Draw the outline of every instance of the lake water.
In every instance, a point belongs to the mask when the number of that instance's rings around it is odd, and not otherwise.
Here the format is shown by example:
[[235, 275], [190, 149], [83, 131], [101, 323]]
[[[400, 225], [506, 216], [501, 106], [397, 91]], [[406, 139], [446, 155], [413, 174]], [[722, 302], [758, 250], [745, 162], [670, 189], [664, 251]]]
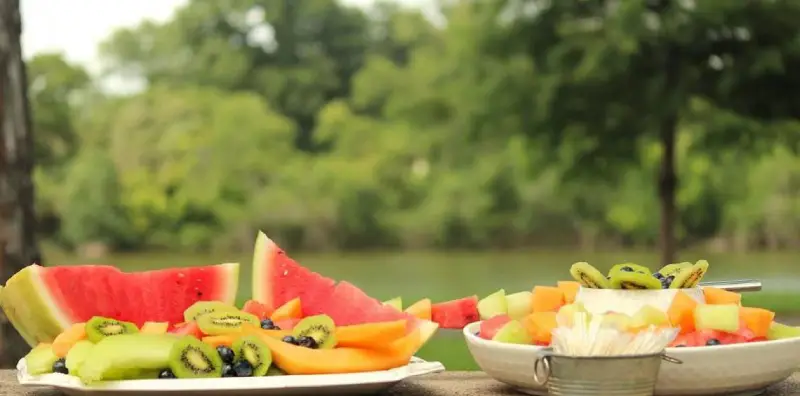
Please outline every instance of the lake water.
[[[550, 284], [569, 278], [568, 268], [576, 261], [586, 261], [605, 271], [615, 263], [632, 262], [658, 269], [656, 252], [619, 252], [583, 253], [576, 251], [531, 252], [436, 252], [345, 254], [297, 254], [292, 256], [302, 264], [329, 277], [354, 283], [376, 298], [383, 300], [402, 295], [406, 306], [421, 298], [428, 297], [435, 301], [442, 301], [475, 294], [483, 296], [503, 287], [508, 293], [529, 289], [538, 284]], [[680, 256], [681, 260], [692, 261], [705, 258], [711, 264], [706, 280], [756, 278], [763, 282], [764, 292], [751, 295], [755, 297], [773, 294], [783, 311], [800, 312], [800, 265], [797, 254], [785, 253], [712, 254], [688, 252]], [[238, 254], [224, 255], [158, 254], [154, 253], [117, 255], [99, 260], [90, 260], [54, 253], [45, 254], [47, 265], [98, 263], [117, 265], [124, 270], [138, 270], [229, 262], [242, 262], [239, 300], [243, 301], [250, 296], [250, 264], [253, 258], [249, 251]], [[419, 354], [423, 358], [442, 361], [450, 369], [475, 369], [474, 364], [458, 331], [439, 331], [435, 337]]]

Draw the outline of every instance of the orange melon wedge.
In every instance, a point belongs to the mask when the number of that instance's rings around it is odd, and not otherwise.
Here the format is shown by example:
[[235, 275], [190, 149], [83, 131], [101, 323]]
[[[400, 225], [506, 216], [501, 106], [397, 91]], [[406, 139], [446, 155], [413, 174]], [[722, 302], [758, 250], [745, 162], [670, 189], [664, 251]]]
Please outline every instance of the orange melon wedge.
[[288, 319], [295, 319], [303, 317], [301, 302], [299, 298], [295, 298], [287, 302], [275, 310], [270, 317], [273, 322]]
[[75, 344], [79, 341], [86, 339], [85, 323], [75, 323], [68, 328], [56, 337], [51, 346], [53, 353], [60, 358], [64, 358], [72, 347]]
[[407, 320], [402, 319], [394, 321], [370, 323], [337, 327], [336, 332], [337, 346], [343, 347], [366, 348], [371, 349], [382, 348], [406, 335]]
[[710, 287], [704, 287], [703, 291], [706, 304], [732, 304], [741, 305], [741, 294], [733, 292], [718, 288]]
[[680, 334], [684, 334], [692, 332], [695, 330], [694, 312], [698, 302], [682, 291], [678, 291], [675, 295], [667, 311], [667, 315], [672, 326], [680, 328]]
[[432, 301], [427, 298], [418, 301], [405, 309], [405, 312], [411, 314], [411, 315], [423, 320], [431, 320], [432, 305]]
[[576, 281], [557, 281], [557, 288], [563, 292], [565, 304], [570, 304], [574, 302], [576, 298], [578, 292], [580, 288], [580, 283]]
[[142, 326], [139, 332], [142, 334], [165, 334], [169, 327], [169, 322], [145, 322]]

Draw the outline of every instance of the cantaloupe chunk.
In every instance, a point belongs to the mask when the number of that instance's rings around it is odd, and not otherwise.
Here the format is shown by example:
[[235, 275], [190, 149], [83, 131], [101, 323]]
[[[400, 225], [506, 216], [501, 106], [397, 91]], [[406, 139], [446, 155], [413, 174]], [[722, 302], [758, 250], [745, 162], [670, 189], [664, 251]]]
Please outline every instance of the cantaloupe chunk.
[[426, 320], [431, 320], [432, 302], [429, 298], [425, 298], [418, 301], [405, 309], [405, 312], [411, 314], [419, 319]]
[[86, 339], [85, 323], [75, 323], [68, 328], [56, 337], [51, 346], [53, 353], [60, 358], [64, 358], [75, 343], [82, 340]]
[[295, 319], [303, 317], [301, 302], [299, 298], [295, 298], [287, 302], [280, 307], [275, 310], [270, 317], [273, 322], [286, 319]]
[[697, 301], [682, 291], [677, 291], [667, 312], [671, 325], [680, 328], [680, 334], [692, 333], [695, 329], [694, 311], [698, 304]]
[[721, 304], [732, 304], [741, 305], [741, 294], [733, 292], [722, 289], [711, 287], [704, 287], [703, 291], [706, 304], [712, 304], [716, 305]]
[[547, 345], [551, 342], [552, 336], [552, 331], [557, 327], [556, 312], [533, 312], [522, 320], [523, 325], [531, 336], [534, 343], [539, 344]]
[[416, 329], [408, 335], [393, 342], [385, 349], [342, 348], [326, 349], [311, 349], [290, 344], [266, 335], [258, 336], [272, 351], [274, 363], [287, 374], [329, 374], [365, 372], [386, 370], [406, 365], [424, 341], [420, 329]]
[[144, 334], [165, 334], [169, 327], [169, 322], [145, 322], [140, 329], [139, 333]]
[[403, 319], [394, 321], [370, 323], [346, 326], [340, 326], [336, 328], [336, 334], [337, 346], [342, 347], [348, 347], [372, 349], [377, 349], [382, 348], [406, 335], [407, 320]]
[[578, 292], [580, 288], [580, 283], [575, 281], [557, 281], [557, 287], [563, 292], [564, 296], [565, 304], [570, 304], [574, 302], [576, 298]]
[[537, 286], [533, 288], [531, 299], [532, 312], [557, 312], [561, 306], [565, 305], [565, 298], [564, 293], [559, 287], [541, 286]]
[[760, 308], [748, 307], [740, 307], [740, 318], [746, 325], [749, 330], [753, 332], [755, 337], [767, 337], [771, 325], [775, 317], [775, 312]]

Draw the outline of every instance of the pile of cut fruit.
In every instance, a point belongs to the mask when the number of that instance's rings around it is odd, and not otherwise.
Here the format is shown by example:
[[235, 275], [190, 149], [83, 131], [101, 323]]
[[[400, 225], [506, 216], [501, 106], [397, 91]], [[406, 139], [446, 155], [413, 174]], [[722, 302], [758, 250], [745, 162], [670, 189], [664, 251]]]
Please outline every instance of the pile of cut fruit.
[[[106, 380], [245, 377], [296, 374], [319, 374], [385, 370], [404, 365], [437, 328], [434, 324], [423, 325], [408, 333], [406, 320], [402, 320], [337, 327], [328, 315], [316, 315], [298, 319], [286, 316], [296, 310], [296, 303], [272, 311], [263, 304], [250, 300], [242, 309], [217, 301], [199, 301], [184, 311], [184, 322], [173, 325], [166, 322], [146, 322], [139, 328], [136, 324], [103, 317], [93, 317], [85, 323], [75, 323], [49, 343], [40, 343], [25, 357], [26, 371], [32, 375], [59, 373], [78, 377], [87, 384]], [[277, 323], [292, 327], [281, 329]]]
[[662, 289], [681, 289], [697, 287], [699, 283], [710, 267], [706, 260], [700, 260], [693, 264], [688, 262], [668, 264], [653, 274], [647, 267], [631, 263], [617, 264], [610, 269], [607, 275], [603, 275], [598, 269], [585, 262], [574, 263], [569, 271], [572, 277], [584, 287], [596, 289], [645, 290]]
[[[800, 328], [782, 324], [774, 321], [775, 313], [762, 308], [741, 306], [741, 294], [712, 287], [703, 287], [704, 304], [699, 302], [682, 290], [676, 290], [668, 309], [662, 310], [650, 305], [644, 305], [632, 315], [611, 311], [598, 314], [605, 325], [634, 333], [655, 327], [674, 327], [679, 329], [679, 335], [670, 346], [677, 347], [710, 346], [800, 337]], [[551, 343], [552, 331], [566, 320], [581, 312], [589, 314], [581, 302], [577, 302], [576, 298], [581, 287], [595, 288], [606, 287], [607, 283], [597, 282], [599, 271], [585, 263], [576, 263], [570, 272], [581, 281], [561, 281], [555, 286], [535, 286], [532, 292], [522, 292], [506, 296], [504, 290], [496, 292], [479, 301], [478, 308], [482, 321], [477, 335], [483, 339], [507, 343], [547, 346]], [[700, 261], [696, 264], [675, 264], [663, 267], [658, 275], [650, 275], [650, 271], [645, 267], [633, 264], [619, 264], [610, 271], [611, 284], [614, 289], [648, 289], [651, 287], [635, 287], [630, 285], [643, 285], [644, 274], [653, 278], [671, 279], [668, 288], [685, 289], [687, 284], [696, 285], [708, 269], [708, 262]], [[676, 281], [683, 285], [676, 288]], [[599, 274], [604, 281], [608, 278]]]

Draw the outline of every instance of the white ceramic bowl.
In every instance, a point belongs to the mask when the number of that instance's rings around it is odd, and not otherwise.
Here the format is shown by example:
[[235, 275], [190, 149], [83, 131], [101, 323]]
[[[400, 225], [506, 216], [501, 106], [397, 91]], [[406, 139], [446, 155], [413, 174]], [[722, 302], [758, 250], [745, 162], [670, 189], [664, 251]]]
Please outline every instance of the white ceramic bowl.
[[[683, 364], [662, 363], [655, 391], [655, 395], [709, 395], [714, 394], [737, 395], [755, 395], [761, 393], [768, 386], [786, 379], [800, 366], [800, 338], [708, 347], [667, 348], [667, 355], [681, 360]], [[479, 328], [479, 321], [465, 327], [463, 331], [469, 349], [478, 366], [492, 378], [512, 386], [523, 392], [536, 395], [546, 395], [548, 391], [533, 380], [533, 365], [543, 347], [528, 345], [506, 344], [482, 339], [475, 335]]]
[[642, 306], [649, 305], [666, 312], [670, 307], [675, 296], [678, 292], [682, 292], [693, 298], [699, 303], [705, 303], [704, 295], [701, 288], [650, 290], [627, 290], [595, 289], [585, 288], [581, 287], [576, 297], [576, 301], [582, 303], [588, 312], [595, 313], [604, 313], [611, 310], [629, 315], [634, 315]]

